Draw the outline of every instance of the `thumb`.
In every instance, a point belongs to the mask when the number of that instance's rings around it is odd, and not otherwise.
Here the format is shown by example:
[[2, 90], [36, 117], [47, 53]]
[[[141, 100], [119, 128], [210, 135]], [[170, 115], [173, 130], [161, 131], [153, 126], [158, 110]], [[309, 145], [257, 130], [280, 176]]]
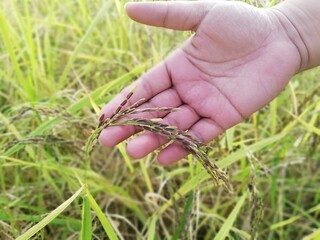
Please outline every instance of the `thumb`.
[[168, 28], [178, 30], [196, 30], [198, 26], [206, 15], [215, 4], [215, 1], [175, 1], [170, 2], [130, 2], [125, 5], [125, 8], [129, 17], [134, 20], [141, 23], [154, 26]]

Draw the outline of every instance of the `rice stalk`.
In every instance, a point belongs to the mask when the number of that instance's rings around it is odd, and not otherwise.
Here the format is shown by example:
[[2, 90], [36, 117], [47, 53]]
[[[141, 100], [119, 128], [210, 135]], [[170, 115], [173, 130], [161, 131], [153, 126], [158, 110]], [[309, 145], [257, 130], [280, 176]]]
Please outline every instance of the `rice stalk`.
[[[174, 142], [180, 143], [188, 153], [192, 154], [202, 165], [211, 177], [214, 182], [219, 185], [222, 180], [224, 186], [228, 191], [232, 192], [232, 187], [229, 181], [226, 173], [208, 159], [206, 152], [207, 152], [210, 147], [196, 139], [185, 131], [180, 130], [175, 126], [171, 126], [160, 122], [163, 119], [151, 119], [130, 117], [131, 115], [149, 112], [173, 112], [178, 110], [178, 108], [165, 107], [143, 108], [138, 109], [137, 107], [141, 105], [146, 99], [141, 99], [129, 106], [125, 108], [124, 107], [134, 92], [130, 92], [122, 103], [118, 107], [114, 113], [110, 118], [105, 118], [104, 114], [100, 115], [98, 127], [93, 131], [88, 140], [85, 147], [86, 161], [89, 161], [90, 154], [96, 144], [102, 130], [108, 127], [124, 125], [129, 125], [141, 127], [144, 130], [149, 131], [162, 136]], [[118, 121], [125, 117], [126, 119]]]

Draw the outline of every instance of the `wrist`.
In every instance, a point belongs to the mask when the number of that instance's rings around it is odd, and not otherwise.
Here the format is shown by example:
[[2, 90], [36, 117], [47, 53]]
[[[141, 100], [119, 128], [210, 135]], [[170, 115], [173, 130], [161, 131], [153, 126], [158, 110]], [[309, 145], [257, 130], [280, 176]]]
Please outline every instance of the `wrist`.
[[292, 42], [296, 46], [301, 58], [301, 62], [299, 71], [301, 71], [315, 67], [320, 65], [320, 2], [317, 0], [289, 0], [277, 5], [271, 9], [277, 16], [283, 28]]

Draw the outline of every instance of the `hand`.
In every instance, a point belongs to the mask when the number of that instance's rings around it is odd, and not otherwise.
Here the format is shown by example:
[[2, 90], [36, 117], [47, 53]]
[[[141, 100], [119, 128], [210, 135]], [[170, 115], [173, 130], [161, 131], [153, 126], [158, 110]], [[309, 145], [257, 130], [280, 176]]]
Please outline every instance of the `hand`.
[[[268, 103], [281, 92], [289, 80], [300, 68], [300, 56], [296, 46], [290, 39], [275, 13], [269, 9], [259, 9], [241, 2], [218, 1], [200, 2], [168, 2], [130, 3], [126, 5], [127, 14], [134, 20], [145, 24], [179, 30], [191, 30], [196, 31], [194, 35], [162, 62], [149, 71], [136, 82], [137, 88], [132, 98], [132, 102], [142, 98], [148, 100], [140, 107], [180, 107], [179, 111], [163, 115], [144, 115], [144, 117], [163, 117], [165, 124], [176, 125], [179, 129], [188, 130], [191, 135], [204, 142], [209, 142], [215, 137], [261, 108]], [[141, 158], [167, 142], [166, 138], [147, 132], [129, 142], [127, 148], [128, 154], [134, 158]], [[131, 126], [118, 126], [106, 129], [100, 134], [100, 141], [107, 146], [113, 146], [140, 130]], [[184, 157], [187, 153], [179, 144], [173, 143], [158, 154], [158, 159], [161, 164], [166, 164], [174, 162]], [[111, 115], [133, 86], [129, 86], [113, 100], [104, 107], [102, 111], [107, 118]]]

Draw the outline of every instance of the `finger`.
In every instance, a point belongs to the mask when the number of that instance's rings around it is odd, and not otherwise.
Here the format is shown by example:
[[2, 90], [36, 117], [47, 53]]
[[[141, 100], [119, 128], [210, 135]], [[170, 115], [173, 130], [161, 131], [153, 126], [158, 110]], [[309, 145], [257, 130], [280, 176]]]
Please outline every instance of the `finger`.
[[181, 49], [177, 49], [172, 53], [162, 62], [150, 70], [144, 75], [135, 82], [125, 89], [117, 96], [111, 101], [102, 108], [100, 115], [104, 114], [104, 118], [107, 118], [111, 116], [133, 88], [133, 86], [136, 86], [134, 93], [126, 105], [130, 105], [135, 102], [142, 98], [143, 98], [147, 101], [159, 93], [165, 90], [170, 88], [172, 84], [180, 82], [180, 83], [204, 77], [202, 72], [192, 66], [186, 56], [184, 51]]
[[[142, 135], [137, 137], [128, 143], [127, 151], [130, 156], [134, 158], [141, 158], [145, 156], [158, 148], [169, 141], [167, 138], [150, 132], [147, 132]], [[184, 130], [188, 129], [195, 123], [199, 120], [199, 116], [197, 114], [192, 108], [187, 105], [182, 105], [177, 112], [173, 112], [169, 114], [164, 118], [163, 123], [167, 124], [171, 126], [177, 126], [179, 129]]]
[[205, 1], [179, 1], [177, 2], [174, 1], [170, 2], [131, 2], [126, 4], [125, 8], [129, 17], [138, 22], [149, 25], [168, 28], [178, 30], [196, 30], [198, 26], [206, 15], [214, 5], [214, 0], [213, 2]]
[[[198, 78], [201, 76], [201, 72], [191, 66], [184, 54], [186, 54], [180, 49], [178, 49], [170, 55], [166, 60], [138, 80], [137, 87], [128, 104], [128, 105], [142, 98], [149, 100], [161, 92], [161, 94], [165, 92], [165, 90], [170, 89], [173, 81], [178, 85], [181, 83], [185, 84], [185, 81]], [[113, 146], [130, 136], [138, 131], [138, 129], [130, 126], [123, 126], [121, 127], [115, 127], [109, 128], [108, 133], [106, 128], [100, 135], [101, 143], [107, 146]], [[104, 107], [100, 114], [105, 114], [104, 118], [110, 117], [126, 97], [127, 93], [129, 93], [131, 88], [126, 88], [122, 93]], [[155, 102], [154, 101], [155, 106], [162, 107], [168, 107], [172, 106], [173, 100], [169, 100], [165, 97]], [[176, 107], [182, 105], [179, 104], [172, 107]]]
[[[115, 145], [129, 137], [134, 134], [141, 130], [134, 126], [126, 126], [116, 126], [107, 128], [102, 131], [99, 138], [101, 143], [106, 146], [111, 147]], [[160, 93], [138, 108], [161, 107], [177, 107], [181, 104], [181, 100], [179, 96], [176, 91], [172, 88]], [[168, 113], [162, 112], [153, 113], [147, 112], [139, 115], [135, 115], [135, 117], [152, 118], [159, 117], [163, 117]], [[125, 120], [126, 118], [121, 119]]]
[[130, 105], [135, 102], [142, 98], [143, 98], [147, 101], [159, 93], [171, 87], [171, 81], [169, 71], [166, 66], [166, 64], [164, 61], [159, 64], [150, 70], [136, 81], [129, 86], [122, 90], [118, 96], [117, 96], [102, 108], [100, 115], [104, 114], [104, 118], [107, 118], [111, 116], [126, 97], [131, 90], [136, 86], [134, 93], [126, 105]]
[[[202, 142], [207, 143], [220, 134], [225, 130], [221, 128], [221, 127], [212, 120], [208, 119], [204, 118], [206, 119], [202, 119], [192, 126], [192, 127], [188, 133], [196, 138]], [[173, 143], [159, 153], [158, 158], [159, 163], [163, 165], [166, 165], [177, 161], [188, 155], [188, 152], [184, 149], [182, 145], [178, 143]]]

